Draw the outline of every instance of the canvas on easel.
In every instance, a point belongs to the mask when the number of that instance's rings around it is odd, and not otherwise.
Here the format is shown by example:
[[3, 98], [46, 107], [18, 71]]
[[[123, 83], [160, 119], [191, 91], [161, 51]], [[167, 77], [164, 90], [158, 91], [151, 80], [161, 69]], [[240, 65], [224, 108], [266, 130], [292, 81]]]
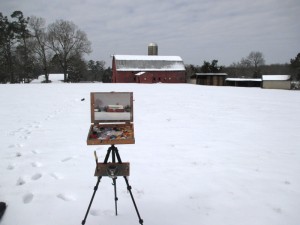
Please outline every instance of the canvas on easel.
[[133, 115], [133, 92], [91, 92], [91, 125], [88, 133], [87, 142], [88, 145], [101, 145], [124, 144], [134, 144], [135, 142], [134, 136]]

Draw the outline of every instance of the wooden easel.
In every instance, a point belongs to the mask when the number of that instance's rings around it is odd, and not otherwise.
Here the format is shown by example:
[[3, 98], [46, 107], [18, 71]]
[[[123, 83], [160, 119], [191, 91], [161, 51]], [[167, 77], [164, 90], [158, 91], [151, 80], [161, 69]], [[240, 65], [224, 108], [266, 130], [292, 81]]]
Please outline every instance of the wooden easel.
[[[127, 177], [128, 175], [129, 177], [129, 163], [122, 163], [122, 161], [117, 148], [113, 145], [110, 145], [112, 146], [108, 148], [106, 156], [103, 163], [98, 163], [98, 158], [96, 152], [94, 152], [96, 161], [96, 165], [95, 176], [97, 176], [98, 177], [97, 182], [94, 188], [94, 191], [84, 218], [82, 222], [82, 225], [84, 225], [86, 221], [89, 212], [97, 190], [102, 177], [103, 176], [108, 176], [112, 178], [113, 180], [114, 191], [115, 199], [114, 197], [115, 203], [115, 213], [117, 217], [117, 202], [118, 200], [117, 195], [116, 182], [117, 176], [123, 176], [125, 180], [126, 184], [136, 211], [139, 221], [140, 224], [143, 225], [143, 219], [141, 219], [138, 209], [136, 204], [131, 190], [132, 188], [129, 184]], [[112, 158], [112, 163], [108, 163], [108, 160], [111, 154]], [[118, 162], [116, 164], [116, 157]]]

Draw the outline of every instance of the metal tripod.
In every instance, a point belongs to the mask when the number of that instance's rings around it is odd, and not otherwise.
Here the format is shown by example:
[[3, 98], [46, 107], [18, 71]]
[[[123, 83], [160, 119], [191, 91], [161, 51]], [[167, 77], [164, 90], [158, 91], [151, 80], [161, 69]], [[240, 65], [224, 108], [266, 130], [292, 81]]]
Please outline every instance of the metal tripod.
[[[118, 163], [122, 163], [122, 161], [117, 148], [113, 145], [110, 145], [112, 146], [108, 148], [106, 156], [104, 160], [105, 165], [108, 161], [110, 154], [112, 155], [112, 162], [114, 163], [116, 162], [116, 158], [117, 156]], [[94, 191], [87, 210], [84, 218], [82, 222], [82, 225], [86, 224], [85, 223], [93, 201], [100, 182], [102, 177], [103, 176], [98, 176], [97, 182], [94, 188]], [[142, 225], [143, 225], [143, 219], [141, 218], [136, 204], [131, 190], [132, 188], [129, 184], [128, 180], [126, 176], [123, 176], [125, 180], [127, 187], [127, 189], [129, 192], [133, 203], [138, 217], [139, 219], [139, 223]], [[117, 195], [116, 182], [117, 177], [112, 177], [113, 181], [115, 201], [115, 213], [117, 216], [117, 203], [118, 199]], [[96, 163], [97, 161], [98, 160], [96, 156]]]

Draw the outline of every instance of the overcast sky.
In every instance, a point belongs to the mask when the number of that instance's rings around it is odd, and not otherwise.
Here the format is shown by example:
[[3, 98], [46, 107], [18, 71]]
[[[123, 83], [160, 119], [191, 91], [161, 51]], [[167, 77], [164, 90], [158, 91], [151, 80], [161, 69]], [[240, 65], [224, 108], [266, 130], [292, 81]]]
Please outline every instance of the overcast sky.
[[242, 57], [246, 57], [251, 51], [259, 51], [263, 53], [267, 64], [280, 63], [286, 63], [300, 52], [300, 0], [171, 0], [50, 0], [0, 0], [0, 12], [9, 17], [14, 10], [21, 10], [26, 17], [34, 16], [45, 18], [48, 25], [59, 19], [72, 21], [82, 30], [87, 33], [87, 37], [91, 41], [93, 52], [84, 58], [89, 59], [106, 61], [106, 67], [111, 66], [111, 54], [147, 55], [147, 47], [150, 42], [158, 43], [158, 55], [174, 55], [182, 57], [185, 64], [202, 65], [204, 60], [209, 61], [217, 59], [220, 65], [227, 66], [234, 62], [240, 61]]

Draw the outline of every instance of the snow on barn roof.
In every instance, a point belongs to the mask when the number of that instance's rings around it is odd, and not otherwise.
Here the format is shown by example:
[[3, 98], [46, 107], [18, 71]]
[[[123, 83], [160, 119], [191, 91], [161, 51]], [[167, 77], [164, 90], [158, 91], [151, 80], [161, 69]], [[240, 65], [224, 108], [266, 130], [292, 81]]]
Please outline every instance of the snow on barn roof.
[[263, 80], [259, 78], [226, 78], [226, 81], [246, 81], [244, 82], [249, 81], [261, 82]]
[[194, 75], [199, 76], [227, 76], [227, 73], [197, 73]]
[[262, 80], [274, 81], [278, 81], [289, 80], [291, 77], [291, 75], [262, 75]]
[[114, 55], [115, 63], [117, 71], [185, 71], [185, 67], [182, 59], [178, 56], [167, 56], [147, 55]]

